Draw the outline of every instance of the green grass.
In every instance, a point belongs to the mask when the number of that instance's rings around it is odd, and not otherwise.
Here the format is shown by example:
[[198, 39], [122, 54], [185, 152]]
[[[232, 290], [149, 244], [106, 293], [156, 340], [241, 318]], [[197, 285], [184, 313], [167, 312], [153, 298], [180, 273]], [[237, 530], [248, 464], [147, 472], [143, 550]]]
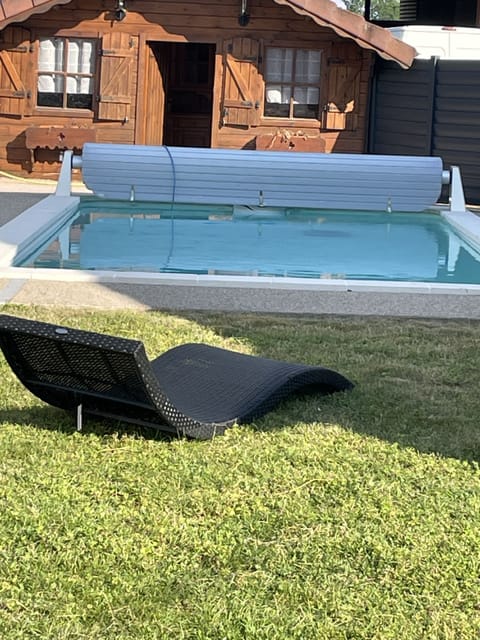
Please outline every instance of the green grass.
[[0, 364], [0, 639], [137, 640], [170, 639], [220, 640], [469, 639], [480, 638], [480, 326], [478, 322], [236, 315], [95, 312], [9, 306], [6, 312], [144, 340], [151, 357], [181, 341], [202, 341], [250, 353], [330, 366], [357, 382], [353, 392], [326, 397], [293, 399], [255, 424], [229, 429], [225, 436], [206, 442], [161, 439], [124, 425], [87, 421], [83, 434], [76, 434], [72, 417], [41, 403], [20, 386], [1, 357]]

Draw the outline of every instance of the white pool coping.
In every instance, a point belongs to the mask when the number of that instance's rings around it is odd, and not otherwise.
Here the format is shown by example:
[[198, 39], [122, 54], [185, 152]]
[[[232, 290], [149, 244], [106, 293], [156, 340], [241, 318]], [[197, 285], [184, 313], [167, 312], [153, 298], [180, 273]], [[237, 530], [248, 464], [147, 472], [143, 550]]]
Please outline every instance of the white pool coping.
[[[104, 284], [159, 285], [280, 290], [341, 292], [398, 293], [466, 295], [480, 295], [480, 284], [409, 282], [312, 278], [191, 274], [160, 273], [104, 270], [76, 270], [18, 267], [13, 266], [14, 261], [20, 259], [31, 251], [33, 245], [41, 244], [66, 222], [76, 210], [81, 197], [64, 195], [50, 195], [25, 211], [0, 228], [0, 278], [11, 280], [63, 282], [86, 282]], [[480, 247], [480, 218], [471, 211], [450, 211], [440, 205], [436, 210], [466, 239]]]

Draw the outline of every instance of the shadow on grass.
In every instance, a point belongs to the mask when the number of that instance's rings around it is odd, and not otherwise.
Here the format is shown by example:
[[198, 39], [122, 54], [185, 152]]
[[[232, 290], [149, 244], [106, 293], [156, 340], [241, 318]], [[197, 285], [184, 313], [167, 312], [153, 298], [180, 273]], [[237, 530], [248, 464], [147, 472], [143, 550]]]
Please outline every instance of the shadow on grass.
[[[297, 422], [315, 422], [319, 420], [319, 404], [325, 402], [329, 402], [333, 396], [304, 392], [306, 393], [291, 396], [280, 404], [277, 409], [250, 425], [257, 431], [276, 431], [290, 427]], [[0, 410], [0, 424], [10, 423], [15, 425], [35, 428], [47, 431], [55, 431], [68, 435], [77, 434], [76, 423], [76, 417], [73, 412], [66, 411], [46, 404], [40, 404], [23, 408]], [[144, 438], [164, 442], [170, 442], [178, 439], [176, 435], [162, 430], [160, 424], [157, 429], [113, 419], [102, 419], [84, 413], [81, 434], [105, 437], [114, 435], [118, 437], [126, 436]], [[345, 396], [343, 392], [336, 396]]]
[[289, 402], [257, 423], [260, 430], [280, 428], [300, 422], [318, 422], [337, 425], [352, 432], [415, 449], [421, 452], [472, 461], [480, 461], [480, 395], [478, 391], [477, 374], [480, 367], [480, 322], [468, 320], [439, 320], [399, 318], [309, 316], [242, 314], [215, 314], [200, 312], [176, 312], [174, 316], [200, 323], [225, 339], [247, 343], [257, 355], [325, 366], [338, 371], [355, 383], [354, 391], [319, 398], [307, 397]]
[[[274, 432], [300, 425], [318, 425], [320, 444], [323, 425], [334, 425], [350, 432], [415, 449], [420, 452], [456, 458], [471, 462], [480, 462], [480, 434], [477, 421], [474, 416], [456, 423], [448, 416], [438, 416], [431, 412], [432, 406], [417, 406], [410, 395], [408, 388], [398, 389], [391, 396], [391, 403], [386, 403], [382, 398], [388, 391], [391, 381], [386, 380], [378, 384], [365, 384], [360, 380], [352, 391], [342, 392], [327, 396], [315, 394], [293, 396], [283, 402], [276, 409], [248, 426], [259, 432]], [[71, 435], [76, 433], [75, 415], [46, 405], [8, 410], [0, 410], [0, 423], [8, 423]], [[155, 428], [147, 428], [115, 420], [102, 420], [86, 415], [83, 424], [82, 435], [96, 435], [101, 438], [118, 437], [136, 437], [167, 443], [177, 440], [174, 435]]]
[[[74, 414], [46, 405], [0, 411], [0, 424], [10, 423], [22, 427], [31, 427], [47, 431], [55, 431], [67, 435], [72, 435], [77, 433], [75, 418]], [[86, 435], [95, 435], [99, 437], [121, 436], [136, 437], [157, 440], [163, 442], [169, 442], [177, 438], [173, 435], [154, 428], [144, 427], [125, 422], [114, 420], [101, 420], [88, 416], [84, 416], [83, 426], [81, 434]]]
[[[114, 315], [95, 314], [97, 325], [84, 327], [115, 335], [120, 327], [123, 335], [145, 340], [147, 349], [160, 349], [159, 334], [167, 334], [169, 342], [208, 341], [265, 357], [325, 366], [340, 372], [356, 384], [354, 391], [326, 396], [292, 397], [254, 424], [252, 428], [265, 432], [291, 428], [298, 424], [319, 424], [319, 442], [323, 425], [334, 425], [356, 434], [415, 449], [420, 452], [471, 461], [480, 461], [480, 429], [477, 422], [480, 411], [480, 397], [477, 380], [480, 367], [480, 323], [475, 321], [446, 321], [378, 318], [272, 315], [244, 313], [166, 312], [151, 311], [140, 318], [121, 315], [115, 327]], [[74, 418], [60, 410], [37, 406], [0, 412], [0, 420], [68, 433], [76, 432]], [[144, 429], [124, 423], [101, 421], [89, 417], [84, 424], [84, 432], [102, 437], [116, 433], [169, 441], [171, 436], [155, 429]]]

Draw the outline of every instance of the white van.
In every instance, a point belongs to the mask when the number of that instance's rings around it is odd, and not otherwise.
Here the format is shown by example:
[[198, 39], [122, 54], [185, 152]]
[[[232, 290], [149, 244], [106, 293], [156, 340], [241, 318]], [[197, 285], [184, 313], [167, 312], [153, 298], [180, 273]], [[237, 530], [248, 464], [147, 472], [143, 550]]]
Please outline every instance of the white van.
[[443, 59], [470, 60], [480, 60], [480, 28], [410, 25], [389, 28], [389, 31], [398, 39], [414, 47], [418, 53], [417, 58], [428, 58], [436, 56]]

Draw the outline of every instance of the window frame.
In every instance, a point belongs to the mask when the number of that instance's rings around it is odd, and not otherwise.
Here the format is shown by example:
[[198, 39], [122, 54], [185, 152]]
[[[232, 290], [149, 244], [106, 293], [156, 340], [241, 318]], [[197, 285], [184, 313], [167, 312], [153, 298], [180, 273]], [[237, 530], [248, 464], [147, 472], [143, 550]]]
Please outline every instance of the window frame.
[[[264, 93], [262, 103], [262, 121], [266, 124], [274, 125], [276, 124], [280, 125], [286, 122], [300, 126], [307, 127], [316, 127], [321, 126], [323, 105], [322, 104], [322, 97], [325, 84], [324, 78], [325, 74], [325, 68], [324, 61], [326, 53], [324, 47], [309, 46], [309, 42], [302, 46], [294, 46], [287, 44], [272, 42], [264, 44], [263, 60]], [[278, 83], [291, 88], [291, 94], [289, 103], [289, 111], [288, 115], [265, 115], [266, 97], [267, 88], [269, 84], [276, 84], [266, 79], [268, 49], [287, 49], [293, 51], [292, 68], [292, 77], [291, 81]], [[298, 51], [312, 51], [320, 53], [320, 59], [319, 78], [317, 83], [295, 82], [295, 75], [296, 59]], [[316, 116], [311, 118], [304, 116], [295, 116], [293, 112], [295, 103], [293, 97], [295, 88], [314, 88], [318, 89], [318, 108]]]
[[[35, 61], [34, 78], [33, 113], [40, 115], [54, 115], [60, 117], [69, 117], [93, 119], [97, 109], [99, 79], [101, 38], [97, 32], [92, 33], [60, 30], [54, 33], [46, 30], [37, 30], [34, 35], [35, 48], [36, 56]], [[66, 78], [74, 76], [79, 76], [92, 78], [93, 83], [92, 92], [92, 108], [67, 107], [65, 103], [67, 96], [67, 83], [64, 81], [63, 100], [63, 106], [52, 106], [38, 105], [38, 81], [39, 77], [42, 73], [39, 68], [40, 52], [40, 40], [49, 38], [60, 38], [65, 41], [72, 40], [90, 40], [94, 42], [94, 57], [93, 72], [90, 74], [82, 74], [65, 71], [65, 69], [69, 56], [64, 54], [64, 70], [55, 73]]]

